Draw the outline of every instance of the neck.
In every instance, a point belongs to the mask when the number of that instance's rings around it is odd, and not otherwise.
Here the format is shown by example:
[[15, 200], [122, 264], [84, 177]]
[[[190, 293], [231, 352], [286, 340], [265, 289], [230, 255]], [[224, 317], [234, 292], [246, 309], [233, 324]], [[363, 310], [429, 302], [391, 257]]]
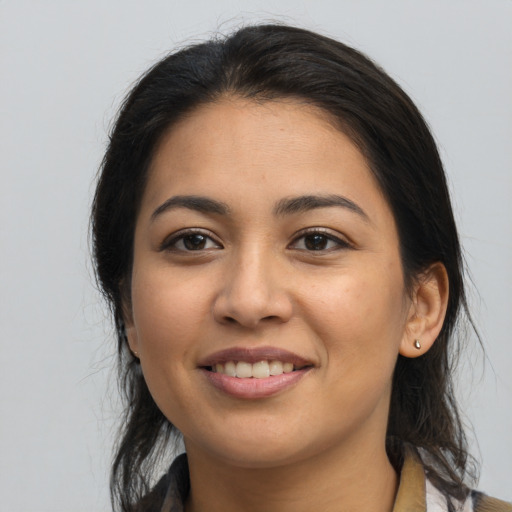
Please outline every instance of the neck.
[[191, 484], [191, 491], [186, 508], [186, 512], [232, 512], [242, 510], [249, 512], [304, 512], [318, 509], [327, 512], [351, 511], [380, 512], [392, 511], [398, 483], [398, 478], [386, 455], [384, 442], [381, 447], [375, 447], [361, 451], [328, 450], [311, 458], [271, 468], [242, 468], [208, 456], [191, 446], [187, 445]]

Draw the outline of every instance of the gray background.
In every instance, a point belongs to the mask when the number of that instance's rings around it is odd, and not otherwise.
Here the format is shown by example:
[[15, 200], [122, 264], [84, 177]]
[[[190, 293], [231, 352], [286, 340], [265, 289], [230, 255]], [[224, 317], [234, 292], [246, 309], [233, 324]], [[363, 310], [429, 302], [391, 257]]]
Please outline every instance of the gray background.
[[105, 146], [106, 131], [125, 91], [140, 73], [177, 43], [196, 41], [218, 30], [225, 31], [243, 21], [278, 19], [299, 24], [351, 43], [374, 58], [398, 81], [420, 106], [436, 135], [449, 176], [457, 218], [475, 286], [470, 291], [475, 318], [482, 333], [489, 360], [484, 362], [472, 338], [458, 386], [467, 422], [472, 423], [480, 446], [473, 444], [474, 451], [483, 461], [481, 489], [512, 501], [512, 350], [511, 346], [512, 318], [512, 199], [512, 0], [497, 0], [273, 1], [94, 1], [6, 1], [0, 1], [0, 127], [2, 183], [0, 189], [0, 314], [1, 328], [0, 377], [0, 509], [7, 512], [108, 511], [107, 474], [118, 410], [113, 369], [115, 352], [108, 315], [94, 287], [88, 255], [87, 226], [94, 176]]

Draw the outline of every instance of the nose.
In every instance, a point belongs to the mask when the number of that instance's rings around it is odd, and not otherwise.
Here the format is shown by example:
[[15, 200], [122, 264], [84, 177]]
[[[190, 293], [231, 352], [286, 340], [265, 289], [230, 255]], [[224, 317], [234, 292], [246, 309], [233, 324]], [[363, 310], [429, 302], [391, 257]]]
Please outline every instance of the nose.
[[286, 277], [280, 269], [275, 255], [270, 254], [265, 256], [259, 251], [253, 251], [252, 254], [241, 254], [236, 260], [229, 263], [229, 268], [224, 272], [222, 287], [215, 299], [213, 306], [213, 314], [216, 321], [225, 324], [235, 324], [252, 329], [257, 328], [260, 324], [269, 322], [280, 323], [286, 322], [291, 318], [293, 306], [286, 281]]

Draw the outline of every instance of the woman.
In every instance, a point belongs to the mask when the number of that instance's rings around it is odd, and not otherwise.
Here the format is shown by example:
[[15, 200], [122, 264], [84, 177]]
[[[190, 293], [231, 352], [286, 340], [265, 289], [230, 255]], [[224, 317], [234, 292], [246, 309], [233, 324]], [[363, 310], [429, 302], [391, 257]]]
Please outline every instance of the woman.
[[[110, 303], [118, 329], [120, 361], [128, 414], [112, 472], [113, 503], [119, 510], [192, 511], [218, 510], [321, 511], [512, 510], [510, 505], [469, 490], [466, 481], [473, 471], [452, 390], [452, 354], [458, 352], [454, 333], [461, 316], [469, 317], [464, 293], [462, 257], [443, 170], [433, 138], [416, 107], [392, 79], [360, 53], [340, 43], [302, 29], [271, 25], [244, 28], [224, 39], [191, 46], [165, 58], [145, 74], [126, 99], [111, 135], [93, 205], [93, 240], [98, 280]], [[188, 455], [180, 456], [152, 490], [157, 462], [167, 455], [175, 433], [180, 432]]]

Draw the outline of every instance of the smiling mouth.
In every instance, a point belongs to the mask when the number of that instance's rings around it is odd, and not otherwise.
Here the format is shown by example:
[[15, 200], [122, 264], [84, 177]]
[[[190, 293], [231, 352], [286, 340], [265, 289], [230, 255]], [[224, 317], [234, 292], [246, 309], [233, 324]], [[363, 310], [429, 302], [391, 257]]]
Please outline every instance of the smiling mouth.
[[271, 346], [253, 347], [244, 347], [238, 346], [216, 352], [199, 361], [198, 367], [208, 382], [221, 393], [236, 399], [247, 400], [257, 400], [269, 398], [293, 388], [312, 370], [316, 367], [314, 362], [290, 351]]
[[228, 361], [224, 363], [218, 363], [214, 365], [203, 367], [208, 371], [242, 379], [246, 379], [250, 378], [261, 379], [267, 378], [272, 376], [276, 376], [306, 369], [311, 367], [311, 365], [295, 365], [291, 362], [283, 362], [279, 360], [264, 360], [253, 363], [242, 361]]

